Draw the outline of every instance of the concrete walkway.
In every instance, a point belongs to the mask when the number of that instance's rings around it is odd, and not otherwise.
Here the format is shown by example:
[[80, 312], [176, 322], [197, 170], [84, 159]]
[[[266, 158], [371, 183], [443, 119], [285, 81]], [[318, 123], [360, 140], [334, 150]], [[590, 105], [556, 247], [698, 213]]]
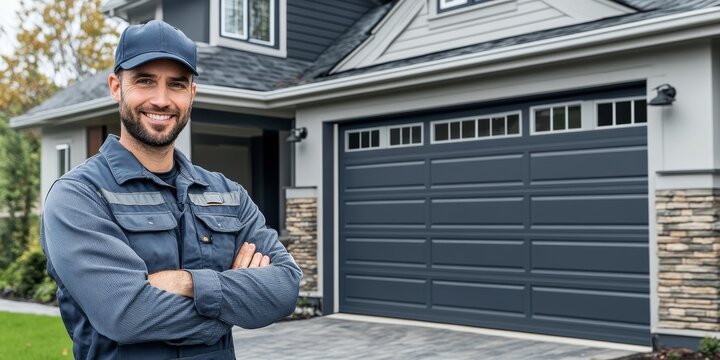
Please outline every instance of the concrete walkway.
[[[400, 359], [422, 360], [431, 359], [456, 360], [469, 359], [536, 360], [590, 360], [613, 359], [649, 349], [624, 345], [527, 334], [512, 333], [467, 327], [339, 314], [305, 320], [280, 322], [262, 329], [246, 330], [237, 327], [233, 329], [236, 354], [239, 359], [246, 358], [288, 360], [335, 359], [358, 359], [367, 360]], [[0, 299], [0, 311], [59, 316], [58, 307]]]

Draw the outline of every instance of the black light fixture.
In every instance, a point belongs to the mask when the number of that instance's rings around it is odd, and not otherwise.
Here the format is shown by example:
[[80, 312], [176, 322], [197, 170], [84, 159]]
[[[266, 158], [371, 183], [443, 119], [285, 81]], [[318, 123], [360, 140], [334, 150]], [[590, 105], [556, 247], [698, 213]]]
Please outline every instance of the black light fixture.
[[295, 128], [291, 130], [290, 129], [290, 134], [286, 139], [287, 142], [295, 143], [301, 141], [307, 137], [307, 130], [304, 126], [299, 128]]
[[655, 106], [664, 106], [671, 105], [675, 100], [676, 93], [676, 89], [672, 86], [666, 83], [658, 86], [653, 89], [657, 91], [657, 96], [650, 101], [648, 105]]

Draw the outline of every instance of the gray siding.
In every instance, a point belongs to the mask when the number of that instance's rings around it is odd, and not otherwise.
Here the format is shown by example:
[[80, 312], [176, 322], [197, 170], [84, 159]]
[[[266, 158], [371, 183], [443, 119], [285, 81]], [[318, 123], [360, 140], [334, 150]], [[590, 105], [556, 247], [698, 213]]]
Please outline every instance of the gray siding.
[[288, 0], [287, 9], [287, 46], [288, 58], [310, 61], [315, 60], [321, 52], [327, 48], [335, 39], [343, 33], [374, 5], [372, 1], [366, 0]]
[[163, 20], [183, 31], [191, 40], [209, 43], [209, 0], [163, 0]]

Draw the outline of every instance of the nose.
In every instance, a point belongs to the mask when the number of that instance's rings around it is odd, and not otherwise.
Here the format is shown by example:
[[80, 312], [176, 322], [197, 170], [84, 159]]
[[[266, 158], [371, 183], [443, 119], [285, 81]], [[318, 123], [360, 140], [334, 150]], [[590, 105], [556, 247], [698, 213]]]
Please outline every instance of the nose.
[[167, 108], [171, 104], [170, 100], [167, 86], [163, 85], [160, 85], [155, 87], [150, 97], [149, 102], [152, 106], [158, 109], [162, 109]]

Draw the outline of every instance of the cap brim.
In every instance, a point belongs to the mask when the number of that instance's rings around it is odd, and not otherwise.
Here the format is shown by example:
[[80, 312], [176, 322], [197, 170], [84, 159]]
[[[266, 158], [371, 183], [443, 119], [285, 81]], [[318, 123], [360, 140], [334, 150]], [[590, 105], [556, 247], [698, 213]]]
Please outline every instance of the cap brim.
[[129, 59], [118, 65], [118, 67], [127, 70], [131, 69], [151, 61], [155, 60], [164, 59], [168, 59], [177, 61], [184, 65], [196, 76], [198, 76], [197, 71], [192, 67], [188, 61], [176, 55], [163, 52], [149, 52], [141, 54]]

